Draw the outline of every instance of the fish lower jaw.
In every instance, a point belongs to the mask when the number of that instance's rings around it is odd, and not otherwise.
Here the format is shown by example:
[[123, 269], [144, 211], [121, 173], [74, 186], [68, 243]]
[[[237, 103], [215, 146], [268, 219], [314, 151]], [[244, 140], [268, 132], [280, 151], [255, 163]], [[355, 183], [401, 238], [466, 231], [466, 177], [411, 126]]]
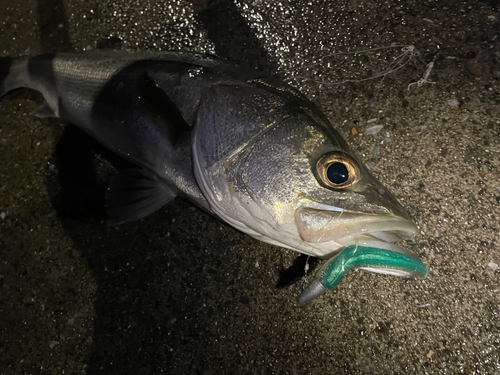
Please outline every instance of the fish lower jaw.
[[343, 237], [334, 239], [335, 242], [340, 244], [344, 246], [348, 246], [356, 243], [360, 241], [374, 241], [392, 243], [408, 240], [413, 238], [415, 234], [413, 233], [397, 231], [374, 231], [374, 232], [359, 234], [350, 235]]
[[336, 255], [345, 248], [353, 245], [368, 246], [387, 249], [407, 255], [416, 258], [417, 256], [394, 243], [413, 238], [413, 235], [404, 235], [401, 233], [394, 233], [390, 231], [385, 232], [381, 232], [358, 234], [337, 238], [326, 242], [307, 242], [312, 248], [308, 251], [300, 251], [322, 259], [330, 259]]
[[[342, 249], [353, 245], [357, 246], [370, 247], [389, 250], [395, 252], [400, 253], [412, 258], [418, 259], [418, 256], [412, 252], [405, 249], [392, 242], [385, 241], [378, 238], [367, 235], [361, 236], [355, 236], [355, 238], [346, 238], [338, 239], [334, 242], [342, 244]], [[338, 249], [335, 253], [335, 256], [338, 251]]]

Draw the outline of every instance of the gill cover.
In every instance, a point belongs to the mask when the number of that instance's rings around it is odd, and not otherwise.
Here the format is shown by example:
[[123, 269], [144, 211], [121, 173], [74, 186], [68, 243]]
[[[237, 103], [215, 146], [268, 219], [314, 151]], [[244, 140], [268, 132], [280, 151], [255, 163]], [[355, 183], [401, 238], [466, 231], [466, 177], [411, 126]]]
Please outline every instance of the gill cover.
[[[293, 212], [297, 193], [305, 182], [314, 179], [309, 160], [302, 155], [305, 139], [309, 130], [304, 122], [307, 116], [301, 114], [300, 104], [307, 99], [296, 97], [296, 92], [281, 91], [253, 84], [236, 84], [227, 83], [212, 86], [203, 91], [197, 116], [193, 142], [194, 169], [196, 178], [213, 211], [223, 219], [239, 229], [261, 240], [274, 243], [268, 239], [276, 236], [276, 225], [286, 222], [293, 223]], [[299, 104], [292, 103], [295, 99]]]

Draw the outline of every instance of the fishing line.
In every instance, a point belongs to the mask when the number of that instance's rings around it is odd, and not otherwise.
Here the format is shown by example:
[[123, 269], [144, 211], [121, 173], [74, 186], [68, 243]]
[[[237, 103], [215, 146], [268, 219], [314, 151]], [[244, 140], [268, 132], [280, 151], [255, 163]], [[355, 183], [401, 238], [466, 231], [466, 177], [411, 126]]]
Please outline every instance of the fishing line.
[[[385, 77], [386, 76], [400, 70], [411, 62], [414, 64], [417, 69], [421, 69], [425, 64], [421, 57], [420, 52], [412, 45], [390, 45], [392, 46], [376, 47], [376, 48], [350, 52], [340, 52], [334, 53], [321, 57], [319, 62], [303, 66], [302, 68], [309, 69], [320, 66], [325, 63], [325, 59], [331, 58], [336, 56], [345, 55], [351, 55], [355, 56], [363, 54], [373, 53], [382, 50], [387, 50], [393, 48], [401, 48], [402, 53], [394, 57], [388, 68], [373, 76], [369, 77], [356, 79], [352, 78], [335, 82], [331, 82], [323, 81], [301, 75], [295, 75], [290, 71], [285, 71], [273, 74], [275, 75], [286, 74], [290, 74], [292, 77], [284, 77], [285, 80], [289, 80], [310, 81], [328, 86], [339, 85], [351, 82], [363, 82], [375, 79], [382, 78], [380, 85]], [[327, 67], [327, 68], [331, 67], [329, 62]]]

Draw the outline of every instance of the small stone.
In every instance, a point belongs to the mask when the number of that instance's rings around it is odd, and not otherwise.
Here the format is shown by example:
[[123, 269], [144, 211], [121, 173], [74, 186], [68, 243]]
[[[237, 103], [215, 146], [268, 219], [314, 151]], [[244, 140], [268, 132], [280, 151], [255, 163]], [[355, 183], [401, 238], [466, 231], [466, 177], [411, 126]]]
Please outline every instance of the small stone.
[[351, 134], [354, 136], [358, 134], [358, 132], [356, 128], [354, 127], [352, 127], [351, 130]]
[[448, 105], [453, 108], [458, 108], [458, 107], [460, 103], [457, 99], [449, 99], [447, 102]]
[[52, 341], [51, 341], [49, 345], [50, 349], [52, 349], [56, 346], [59, 345], [59, 342], [54, 340]]
[[493, 271], [496, 271], [498, 268], [498, 264], [497, 264], [493, 262], [489, 262], [488, 265]]
[[1, 212], [0, 214], [0, 218], [2, 219], [5, 219], [6, 215], [5, 212]]
[[481, 69], [477, 61], [473, 59], [469, 60], [467, 60], [465, 64], [465, 67], [470, 74], [474, 76], [481, 76]]
[[427, 131], [428, 129], [429, 128], [425, 125], [421, 125], [423, 126], [420, 126], [420, 131], [423, 132]]
[[488, 115], [492, 116], [496, 114], [500, 111], [500, 106], [493, 106], [489, 108], [486, 111]]
[[460, 113], [459, 120], [462, 122], [464, 122], [468, 120], [469, 116], [469, 114], [467, 113], [462, 113], [461, 115]]
[[375, 125], [366, 129], [366, 135], [374, 135], [378, 133], [383, 127], [383, 125]]
[[431, 358], [434, 353], [432, 350], [429, 350], [429, 351], [426, 356], [427, 358]]

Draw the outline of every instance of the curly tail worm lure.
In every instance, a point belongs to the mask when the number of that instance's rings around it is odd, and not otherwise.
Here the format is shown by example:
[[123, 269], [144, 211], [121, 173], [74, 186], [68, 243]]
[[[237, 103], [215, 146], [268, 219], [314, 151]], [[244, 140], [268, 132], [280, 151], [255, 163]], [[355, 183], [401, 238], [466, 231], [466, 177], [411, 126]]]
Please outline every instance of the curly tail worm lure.
[[375, 241], [365, 241], [358, 244], [354, 244], [345, 248], [338, 254], [326, 262], [318, 271], [316, 276], [306, 289], [299, 296], [298, 302], [302, 304], [306, 303], [322, 295], [328, 290], [333, 289], [341, 281], [348, 270], [352, 268], [360, 268], [373, 272], [405, 277], [414, 277], [425, 278], [428, 273], [427, 267], [413, 254], [391, 243]]

